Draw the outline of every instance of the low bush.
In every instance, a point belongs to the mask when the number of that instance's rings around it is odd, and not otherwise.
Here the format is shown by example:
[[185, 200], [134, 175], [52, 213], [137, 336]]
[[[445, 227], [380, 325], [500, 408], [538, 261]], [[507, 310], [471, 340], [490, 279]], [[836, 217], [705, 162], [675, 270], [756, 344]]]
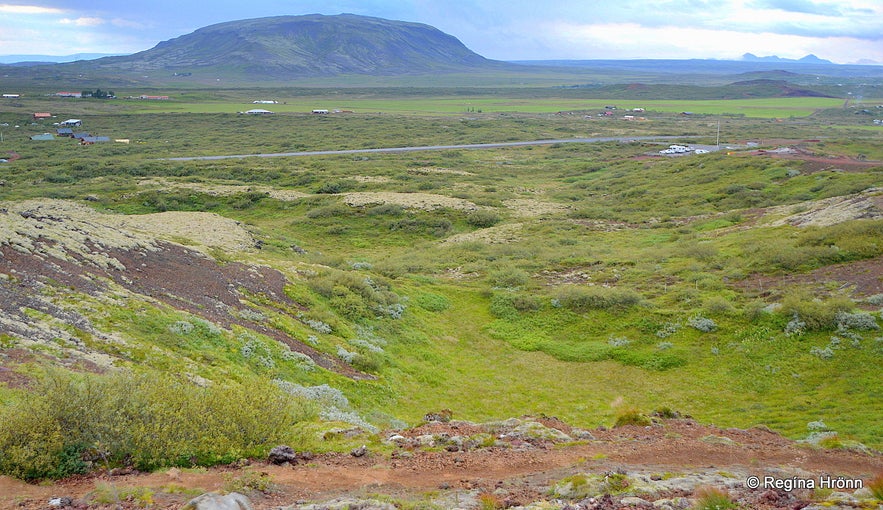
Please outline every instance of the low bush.
[[784, 297], [779, 313], [794, 320], [800, 321], [806, 331], [835, 330], [838, 326], [838, 315], [845, 312], [849, 312], [853, 307], [853, 303], [849, 299], [836, 297], [825, 300], [815, 299], [806, 293], [794, 291]]
[[629, 289], [611, 288], [592, 286], [583, 286], [567, 285], [560, 288], [557, 299], [561, 305], [575, 312], [581, 313], [593, 310], [622, 310], [640, 304], [641, 298], [637, 293]]
[[616, 415], [616, 420], [614, 424], [614, 428], [628, 425], [641, 426], [648, 426], [652, 424], [652, 422], [650, 418], [634, 408], [627, 408], [619, 411]]
[[466, 215], [466, 222], [470, 225], [476, 228], [487, 228], [495, 225], [501, 221], [501, 217], [495, 212], [488, 210], [476, 210]]
[[272, 446], [293, 440], [292, 425], [313, 415], [312, 405], [283, 391], [268, 381], [255, 380], [242, 385], [222, 384], [200, 387], [169, 375], [155, 373], [139, 375], [123, 372], [103, 376], [74, 374], [54, 369], [44, 375], [28, 397], [0, 411], [0, 473], [27, 480], [63, 477], [87, 471], [90, 462], [106, 466], [129, 464], [143, 471], [166, 466], [214, 465], [233, 461], [243, 457], [262, 457]]

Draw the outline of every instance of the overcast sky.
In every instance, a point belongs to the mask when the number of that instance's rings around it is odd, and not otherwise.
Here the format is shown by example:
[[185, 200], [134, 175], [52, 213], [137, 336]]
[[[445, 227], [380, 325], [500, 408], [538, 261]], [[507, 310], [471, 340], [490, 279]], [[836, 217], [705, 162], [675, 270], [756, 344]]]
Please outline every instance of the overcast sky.
[[133, 2], [128, 0], [0, 0], [0, 55], [21, 54], [68, 55], [78, 53], [106, 53], [125, 54], [150, 49], [158, 43], [219, 22], [278, 15], [325, 14], [350, 13], [429, 24], [460, 39], [467, 47], [488, 58], [500, 60], [673, 58], [704, 58], [737, 59], [747, 51], [759, 56], [776, 55], [785, 58], [800, 58], [810, 53], [841, 64], [868, 60], [883, 63], [883, 0], [407, 0], [208, 0], [149, 0]]

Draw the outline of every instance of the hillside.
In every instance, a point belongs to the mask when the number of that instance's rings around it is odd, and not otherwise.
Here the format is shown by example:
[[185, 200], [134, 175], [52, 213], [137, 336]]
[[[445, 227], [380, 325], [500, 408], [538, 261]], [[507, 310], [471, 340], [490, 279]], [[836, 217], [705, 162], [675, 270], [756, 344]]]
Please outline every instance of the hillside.
[[[877, 99], [855, 108], [839, 99], [785, 98], [725, 102], [677, 101], [584, 100], [584, 89], [519, 89], [476, 95], [415, 89], [331, 90], [307, 97], [302, 90], [173, 90], [168, 102], [116, 101], [28, 96], [0, 103], [0, 153], [17, 156], [0, 165], [0, 508], [46, 509], [50, 496], [73, 498], [79, 508], [176, 508], [196, 492], [279, 485], [278, 493], [253, 497], [259, 510], [337, 497], [405, 493], [403, 504], [362, 508], [479, 509], [482, 496], [520, 504], [553, 497], [563, 501], [526, 508], [623, 508], [640, 497], [673, 508], [693, 507], [701, 486], [725, 487], [743, 509], [796, 508], [804, 503], [832, 504], [829, 493], [768, 493], [743, 486], [749, 474], [806, 477], [824, 473], [871, 481], [881, 472], [883, 307], [883, 131], [874, 123]], [[52, 128], [51, 120], [31, 122], [32, 110], [82, 119], [84, 130], [128, 141], [83, 145], [72, 139], [32, 140]], [[268, 453], [284, 444], [298, 451], [297, 466], [267, 466]], [[274, 116], [238, 115], [257, 98], [277, 100]], [[730, 88], [781, 90], [784, 82], [753, 81]], [[411, 490], [448, 499], [410, 505]], [[660, 152], [674, 142], [706, 149], [690, 153]], [[379, 148], [436, 146], [435, 150], [380, 152]], [[490, 147], [484, 144], [546, 140], [528, 145]], [[66, 480], [50, 486], [23, 483], [46, 479]], [[870, 496], [851, 490], [857, 506]], [[595, 486], [608, 478], [630, 484]], [[622, 141], [585, 142], [603, 136]], [[688, 485], [665, 485], [678, 477]]]
[[346, 14], [331, 16], [317, 15], [287, 16], [243, 20], [216, 24], [159, 44], [150, 50], [123, 57], [111, 57], [80, 64], [100, 73], [136, 71], [145, 73], [161, 71], [171, 74], [214, 73], [224, 76], [246, 76], [256, 81], [348, 74], [393, 75], [482, 69], [502, 65], [486, 59], [468, 49], [456, 38], [427, 25]]

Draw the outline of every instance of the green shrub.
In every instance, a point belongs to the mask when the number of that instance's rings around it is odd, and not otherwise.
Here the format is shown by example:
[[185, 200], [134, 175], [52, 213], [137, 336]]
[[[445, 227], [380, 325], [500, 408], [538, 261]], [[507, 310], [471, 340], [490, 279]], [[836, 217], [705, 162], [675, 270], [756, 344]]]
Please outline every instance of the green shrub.
[[490, 271], [488, 277], [493, 286], [503, 288], [513, 288], [522, 286], [528, 283], [530, 276], [522, 270], [512, 267], [500, 267]]
[[450, 299], [442, 295], [431, 293], [421, 293], [415, 297], [414, 301], [419, 307], [431, 312], [441, 312], [448, 309], [451, 305]]
[[476, 228], [487, 228], [495, 225], [501, 221], [501, 217], [494, 211], [481, 209], [482, 210], [471, 211], [466, 217], [466, 222], [470, 225]]
[[200, 387], [164, 374], [134, 375], [125, 371], [108, 375], [80, 375], [54, 370], [44, 375], [28, 397], [0, 411], [0, 473], [28, 480], [62, 477], [85, 471], [86, 466], [81, 460], [81, 452], [93, 452], [99, 461], [108, 464], [130, 463], [142, 471], [167, 466], [210, 465], [229, 462], [248, 456], [261, 457], [273, 446], [293, 439], [292, 425], [312, 415], [312, 408], [303, 400], [290, 396], [268, 381], [254, 380], [241, 385], [219, 383], [208, 387]]
[[581, 313], [593, 310], [622, 310], [639, 304], [641, 300], [640, 296], [630, 289], [612, 288], [593, 286], [583, 286], [568, 285], [560, 287], [557, 298], [560, 304], [575, 312]]
[[803, 291], [793, 291], [784, 297], [779, 313], [787, 317], [798, 320], [804, 324], [804, 328], [809, 331], [830, 330], [836, 329], [838, 325], [837, 317], [839, 313], [848, 312], [853, 308], [853, 304], [849, 299], [836, 297], [825, 300], [815, 299]]
[[627, 408], [619, 411], [616, 415], [616, 420], [614, 424], [614, 428], [628, 425], [641, 426], [648, 426], [652, 424], [651, 419], [634, 408]]

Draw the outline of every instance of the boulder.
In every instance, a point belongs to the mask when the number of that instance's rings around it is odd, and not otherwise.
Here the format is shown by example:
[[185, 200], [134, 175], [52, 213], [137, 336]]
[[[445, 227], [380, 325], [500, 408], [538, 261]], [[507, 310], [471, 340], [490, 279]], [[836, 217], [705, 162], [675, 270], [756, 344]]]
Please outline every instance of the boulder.
[[297, 463], [297, 454], [291, 447], [284, 445], [273, 447], [268, 455], [268, 460], [271, 464], [280, 465], [287, 463], [293, 465]]
[[244, 495], [234, 492], [223, 496], [214, 492], [201, 495], [189, 501], [181, 510], [255, 510], [249, 499]]

